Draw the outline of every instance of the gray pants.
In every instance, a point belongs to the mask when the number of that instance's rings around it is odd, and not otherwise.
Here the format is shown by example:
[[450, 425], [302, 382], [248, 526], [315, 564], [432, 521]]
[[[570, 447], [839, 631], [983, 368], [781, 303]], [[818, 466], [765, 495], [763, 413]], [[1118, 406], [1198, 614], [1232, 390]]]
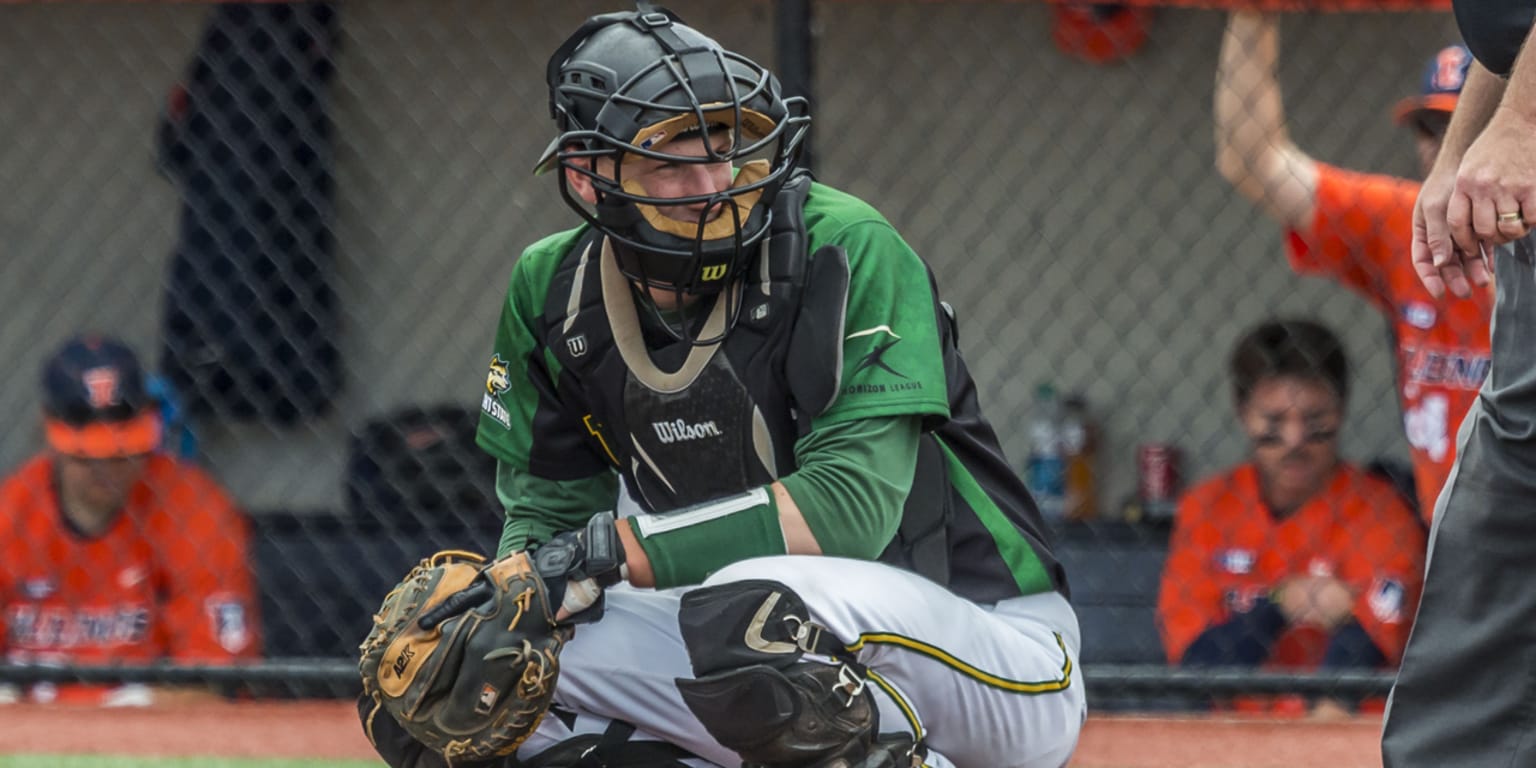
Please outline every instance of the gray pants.
[[1418, 614], [1388, 706], [1382, 746], [1385, 768], [1523, 768], [1536, 765], [1536, 258], [1536, 234], [1499, 250], [1495, 258], [1497, 297], [1492, 328], [1492, 363], [1489, 376], [1459, 431], [1457, 462], [1436, 505], [1424, 588]]

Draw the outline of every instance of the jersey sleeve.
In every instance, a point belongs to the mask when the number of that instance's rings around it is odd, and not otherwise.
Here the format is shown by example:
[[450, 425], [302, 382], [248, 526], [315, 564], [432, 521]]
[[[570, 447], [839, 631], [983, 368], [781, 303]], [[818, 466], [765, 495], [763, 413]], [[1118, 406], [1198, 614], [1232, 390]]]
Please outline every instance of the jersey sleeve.
[[845, 320], [840, 388], [834, 400], [814, 421], [816, 427], [853, 419], [894, 415], [949, 416], [947, 392], [933, 286], [926, 266], [889, 223], [879, 218], [864, 218], [842, 227], [827, 243], [811, 245], [841, 245], [847, 252], [850, 276]]
[[595, 432], [582, 420], [586, 412], [573, 402], [574, 392], [561, 386], [561, 370], [558, 361], [545, 345], [540, 330], [545, 297], [560, 255], [575, 241], [570, 232], [532, 246], [514, 266], [506, 298], [501, 311], [481, 399], [482, 406], [476, 441], [486, 451], [516, 470], [552, 480], [582, 479], [610, 471], [611, 464], [594, 451], [589, 435]]
[[550, 480], [516, 468], [505, 462], [498, 462], [496, 488], [506, 516], [497, 556], [501, 557], [549, 540], [553, 535], [565, 531], [581, 529], [595, 513], [614, 510], [618, 495], [619, 480], [615, 473], [604, 471], [591, 477], [575, 480]]
[[1353, 502], [1354, 510], [1346, 535], [1353, 539], [1352, 556], [1345, 566], [1344, 577], [1357, 596], [1353, 616], [1392, 665], [1398, 663], [1405, 647], [1422, 584], [1426, 535], [1417, 517], [1386, 485], [1362, 476], [1359, 481], [1364, 492]]
[[1215, 571], [1215, 556], [1221, 534], [1212, 523], [1211, 505], [1216, 501], [1208, 486], [1201, 486], [1186, 494], [1179, 504], [1159, 590], [1158, 605], [1158, 621], [1168, 662], [1178, 664], [1190, 644], [1206, 629], [1226, 619], [1228, 614]]
[[1412, 214], [1418, 191], [1417, 183], [1382, 175], [1356, 173], [1318, 162], [1316, 209], [1310, 228], [1290, 231], [1285, 241], [1290, 266], [1296, 273], [1329, 277], [1346, 286], [1388, 311], [1396, 304], [1390, 274], [1408, 267]]
[[801, 512], [824, 555], [876, 560], [896, 535], [915, 472], [921, 424], [917, 417], [900, 417], [877, 417], [843, 422], [814, 429], [796, 443], [797, 469], [781, 481]]
[[180, 475], [167, 498], [157, 545], [161, 555], [161, 580], [166, 594], [160, 626], [169, 658], [186, 662], [223, 662], [259, 656], [257, 602], [248, 558], [249, 534], [247, 521], [228, 496], [211, 478], [191, 466], [175, 465]]

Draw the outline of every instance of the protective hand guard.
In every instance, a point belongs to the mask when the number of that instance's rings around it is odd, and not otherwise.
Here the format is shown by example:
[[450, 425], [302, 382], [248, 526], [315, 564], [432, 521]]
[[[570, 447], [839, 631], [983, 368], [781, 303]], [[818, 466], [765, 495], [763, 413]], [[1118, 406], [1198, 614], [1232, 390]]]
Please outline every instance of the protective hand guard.
[[550, 604], [557, 609], [564, 608], [571, 624], [594, 622], [602, 617], [605, 602], [603, 590], [624, 579], [625, 553], [617, 534], [615, 518], [613, 512], [602, 512], [593, 516], [583, 530], [564, 532], [556, 535], [532, 553], [533, 566], [548, 588]]
[[546, 588], [525, 554], [514, 554], [486, 566], [484, 558], [467, 552], [445, 551], [420, 562], [386, 598], [374, 619], [375, 626], [361, 646], [359, 668], [366, 696], [391, 715], [417, 740], [442, 754], [449, 765], [512, 754], [540, 723], [552, 700], [558, 673], [558, 656], [571, 631], [555, 624]]

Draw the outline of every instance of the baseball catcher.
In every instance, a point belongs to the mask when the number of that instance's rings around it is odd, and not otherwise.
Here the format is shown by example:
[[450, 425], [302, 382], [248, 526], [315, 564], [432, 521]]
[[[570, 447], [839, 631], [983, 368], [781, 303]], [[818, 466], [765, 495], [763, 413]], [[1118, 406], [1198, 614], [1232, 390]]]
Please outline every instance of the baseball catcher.
[[421, 743], [443, 755], [449, 766], [513, 753], [541, 721], [551, 702], [559, 669], [559, 654], [571, 630], [555, 623], [548, 590], [526, 554], [517, 553], [488, 564], [484, 557], [463, 551], [444, 551], [422, 561], [385, 598], [361, 650], [360, 668], [365, 696], [374, 702], [366, 731], [373, 740], [373, 719], [381, 708]]
[[[500, 553], [530, 550], [544, 599], [522, 603], [493, 576], [456, 599], [429, 576], [397, 597], [405, 626], [363, 668], [374, 695], [361, 703], [375, 746], [392, 768], [463, 768], [459, 756], [489, 755], [496, 768], [675, 768], [1061, 768], [1072, 754], [1086, 706], [1075, 664], [1080, 632], [1043, 520], [980, 411], [953, 317], [924, 262], [875, 208], [798, 170], [810, 118], [806, 99], [786, 94], [770, 71], [645, 2], [637, 10], [592, 16], [552, 54], [545, 74], [558, 132], [537, 162], [583, 224], [531, 244], [514, 265], [483, 384], [477, 444], [497, 458], [497, 495], [507, 510]], [[536, 720], [535, 697], [507, 693], [528, 672], [532, 651], [491, 660], [490, 651], [562, 634], [548, 625], [582, 622], [561, 652], [552, 716]], [[401, 661], [440, 710], [429, 711], [391, 674], [417, 638], [443, 661]], [[409, 616], [477, 605], [463, 620], [486, 640], [459, 640], [460, 624], [411, 627]], [[508, 705], [512, 718], [473, 713], [486, 682], [490, 709]], [[533, 680], [553, 682], [554, 650]], [[539, 629], [501, 629], [515, 616]]]

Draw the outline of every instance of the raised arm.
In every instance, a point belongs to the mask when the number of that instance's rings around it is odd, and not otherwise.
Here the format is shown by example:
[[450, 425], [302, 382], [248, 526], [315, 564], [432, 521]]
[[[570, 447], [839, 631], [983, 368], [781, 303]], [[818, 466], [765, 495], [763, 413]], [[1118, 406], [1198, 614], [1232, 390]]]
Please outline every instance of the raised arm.
[[1276, 75], [1279, 42], [1277, 16], [1250, 11], [1235, 11], [1230, 15], [1221, 46], [1214, 95], [1216, 165], [1220, 173], [1242, 194], [1282, 225], [1294, 229], [1305, 229], [1313, 222], [1316, 203], [1317, 175], [1316, 162], [1293, 143], [1287, 130], [1280, 86]]

